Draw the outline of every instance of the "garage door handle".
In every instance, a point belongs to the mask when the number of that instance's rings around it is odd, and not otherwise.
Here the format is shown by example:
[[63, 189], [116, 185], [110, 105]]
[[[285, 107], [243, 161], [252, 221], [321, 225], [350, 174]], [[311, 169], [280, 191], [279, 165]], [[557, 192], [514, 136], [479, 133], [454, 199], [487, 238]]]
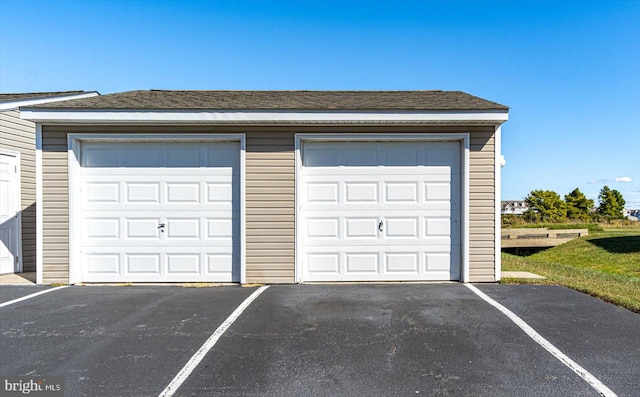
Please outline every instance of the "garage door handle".
[[381, 233], [383, 231], [383, 227], [384, 225], [383, 221], [380, 221], [378, 225], [378, 228]]
[[165, 224], [166, 223], [160, 223], [158, 227], [156, 228], [160, 229], [161, 232], [164, 232]]

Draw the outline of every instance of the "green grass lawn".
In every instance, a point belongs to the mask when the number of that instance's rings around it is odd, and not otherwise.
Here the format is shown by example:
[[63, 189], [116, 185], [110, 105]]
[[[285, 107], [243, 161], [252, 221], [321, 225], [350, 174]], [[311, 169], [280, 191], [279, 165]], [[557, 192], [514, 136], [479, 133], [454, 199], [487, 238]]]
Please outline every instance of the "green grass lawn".
[[526, 271], [545, 276], [546, 280], [502, 279], [504, 283], [556, 284], [572, 288], [640, 313], [640, 228], [629, 228], [589, 232], [589, 236], [575, 239], [565, 244], [524, 257], [502, 253], [502, 271]]

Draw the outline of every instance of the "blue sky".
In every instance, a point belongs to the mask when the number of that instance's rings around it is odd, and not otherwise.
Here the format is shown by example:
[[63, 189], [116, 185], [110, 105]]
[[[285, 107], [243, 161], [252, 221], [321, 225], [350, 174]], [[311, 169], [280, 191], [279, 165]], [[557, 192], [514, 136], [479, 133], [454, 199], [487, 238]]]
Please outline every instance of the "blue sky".
[[604, 184], [621, 191], [629, 208], [640, 208], [640, 0], [580, 1], [329, 1], [128, 1], [0, 0], [0, 93], [69, 90], [97, 90], [102, 94], [139, 89], [219, 89], [418, 90], [427, 89], [460, 90], [510, 106], [510, 119], [503, 127], [503, 153], [507, 161], [502, 177], [503, 199], [522, 199], [533, 189], [549, 189], [564, 195], [577, 187], [594, 200]]

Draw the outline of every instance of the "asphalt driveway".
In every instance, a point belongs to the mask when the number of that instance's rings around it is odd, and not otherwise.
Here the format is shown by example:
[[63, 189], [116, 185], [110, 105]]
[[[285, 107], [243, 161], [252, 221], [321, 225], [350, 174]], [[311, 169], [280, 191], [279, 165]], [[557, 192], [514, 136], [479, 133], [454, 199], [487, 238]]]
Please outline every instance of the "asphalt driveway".
[[[600, 395], [589, 384], [523, 332], [511, 320], [461, 284], [388, 284], [384, 285], [294, 285], [270, 287], [257, 297], [220, 337], [176, 391], [175, 395], [193, 396], [216, 395], [472, 395], [476, 396], [517, 395]], [[158, 396], [226, 318], [257, 289], [236, 287], [196, 288], [142, 286], [138, 287], [68, 287], [0, 308], [0, 375], [64, 375], [67, 396]], [[640, 316], [562, 287], [481, 285], [477, 286], [516, 314], [620, 396], [637, 394], [640, 389]], [[0, 303], [43, 289], [15, 289], [3, 286], [0, 290]]]
[[33, 294], [39, 292], [51, 289], [53, 288], [49, 286], [35, 285], [0, 285], [0, 304]]

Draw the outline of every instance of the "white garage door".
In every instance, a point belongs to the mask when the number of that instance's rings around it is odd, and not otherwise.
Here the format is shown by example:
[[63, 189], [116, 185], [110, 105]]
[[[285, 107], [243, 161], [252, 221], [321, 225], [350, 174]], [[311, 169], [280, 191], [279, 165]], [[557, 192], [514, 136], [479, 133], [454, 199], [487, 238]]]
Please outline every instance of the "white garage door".
[[302, 144], [302, 226], [302, 281], [446, 280], [460, 280], [461, 146], [459, 142], [311, 142]]
[[240, 152], [238, 142], [203, 142], [181, 143], [158, 142], [134, 143], [95, 143], [87, 142], [82, 144], [81, 156], [82, 188], [82, 282], [172, 282], [203, 281], [236, 282], [240, 280], [239, 266], [240, 236], [239, 210]]

